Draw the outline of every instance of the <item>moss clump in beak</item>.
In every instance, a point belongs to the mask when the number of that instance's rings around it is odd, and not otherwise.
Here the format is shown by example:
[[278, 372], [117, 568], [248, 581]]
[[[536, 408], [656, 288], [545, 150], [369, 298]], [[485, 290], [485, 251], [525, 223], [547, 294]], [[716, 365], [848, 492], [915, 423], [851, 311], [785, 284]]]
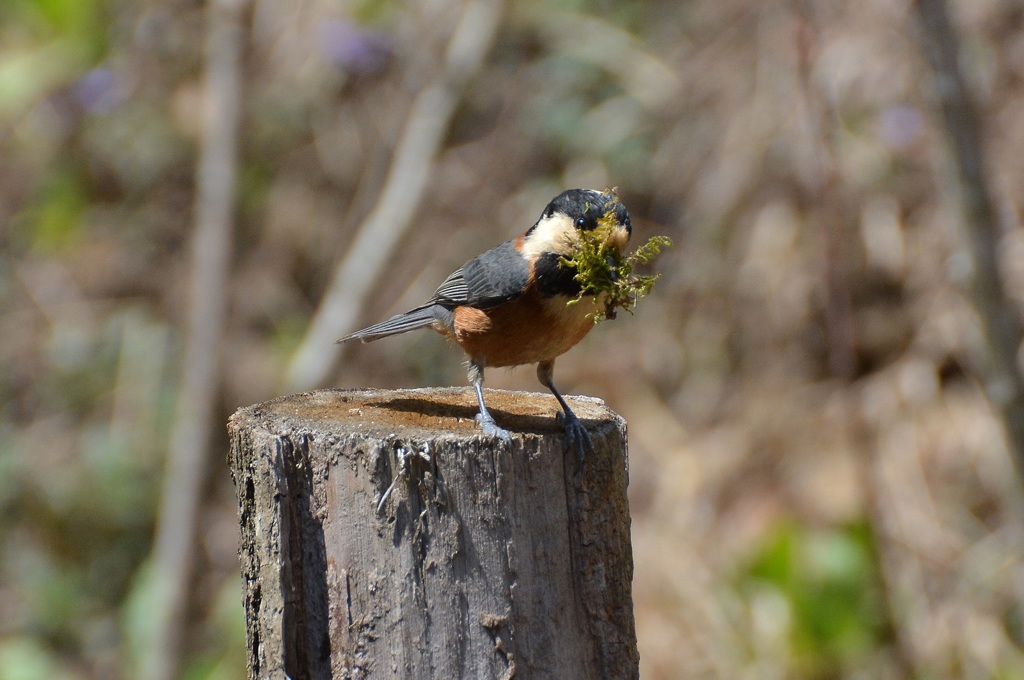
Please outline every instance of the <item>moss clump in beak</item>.
[[590, 314], [596, 323], [605, 318], [614, 319], [619, 308], [631, 313], [638, 302], [651, 291], [660, 274], [646, 275], [633, 274], [637, 265], [646, 265], [664, 249], [672, 245], [672, 240], [664, 236], [653, 237], [624, 258], [615, 243], [623, 240], [616, 235], [625, 229], [617, 222], [614, 209], [609, 209], [598, 221], [598, 226], [592, 230], [580, 232], [571, 257], [563, 257], [560, 262], [562, 266], [576, 269], [575, 280], [581, 287], [580, 293], [567, 304], [578, 304], [585, 296], [593, 296], [596, 309]]

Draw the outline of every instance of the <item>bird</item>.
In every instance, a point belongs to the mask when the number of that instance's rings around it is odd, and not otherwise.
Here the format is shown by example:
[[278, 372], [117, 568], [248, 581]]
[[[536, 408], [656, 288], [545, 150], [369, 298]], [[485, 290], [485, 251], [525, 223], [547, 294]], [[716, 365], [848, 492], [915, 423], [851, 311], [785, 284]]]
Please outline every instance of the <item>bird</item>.
[[593, 306], [569, 303], [580, 296], [581, 287], [574, 268], [566, 262], [573, 253], [582, 232], [594, 230], [600, 225], [611, 257], [624, 250], [632, 231], [630, 215], [613, 190], [567, 189], [552, 199], [528, 231], [471, 259], [445, 279], [426, 303], [338, 339], [337, 344], [358, 340], [364, 343], [422, 328], [432, 328], [459, 346], [467, 354], [467, 377], [475, 392], [479, 409], [476, 420], [484, 435], [508, 441], [512, 435], [497, 424], [484, 402], [484, 368], [537, 364], [537, 379], [552, 393], [562, 411], [556, 415], [564, 427], [566, 450], [576, 450], [580, 463], [593, 446], [590, 435], [553, 383], [554, 360], [580, 342], [596, 324]]

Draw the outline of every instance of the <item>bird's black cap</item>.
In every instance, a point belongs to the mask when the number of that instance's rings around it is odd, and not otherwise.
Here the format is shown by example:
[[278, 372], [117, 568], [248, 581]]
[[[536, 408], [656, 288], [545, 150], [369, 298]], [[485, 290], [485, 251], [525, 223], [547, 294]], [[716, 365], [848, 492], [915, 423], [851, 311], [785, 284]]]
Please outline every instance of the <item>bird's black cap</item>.
[[631, 221], [627, 210], [613, 190], [600, 191], [589, 189], [571, 189], [564, 191], [549, 202], [542, 215], [550, 217], [559, 212], [570, 216], [580, 229], [585, 231], [593, 229], [597, 226], [598, 220], [611, 210], [617, 222], [631, 234]]

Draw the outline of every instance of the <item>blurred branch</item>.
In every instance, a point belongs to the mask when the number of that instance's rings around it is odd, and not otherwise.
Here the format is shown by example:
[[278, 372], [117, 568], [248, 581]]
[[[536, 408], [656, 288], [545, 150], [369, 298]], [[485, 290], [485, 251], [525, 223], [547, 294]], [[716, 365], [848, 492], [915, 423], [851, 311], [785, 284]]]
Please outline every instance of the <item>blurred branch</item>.
[[824, 232], [823, 262], [825, 299], [824, 314], [829, 368], [833, 376], [850, 381], [856, 373], [855, 328], [849, 281], [850, 257], [848, 252], [849, 228], [847, 221], [846, 195], [848, 191], [835, 164], [839, 153], [835, 129], [839, 115], [832, 100], [814, 86], [812, 54], [821, 50], [817, 37], [823, 32], [814, 22], [813, 14], [800, 11], [798, 2], [798, 13], [803, 15], [798, 25], [796, 42], [800, 91], [808, 125], [816, 143], [815, 169], [802, 183], [805, 199], [817, 213], [816, 220]]
[[1004, 286], [999, 272], [998, 247], [1002, 229], [987, 175], [981, 127], [964, 75], [960, 69], [960, 47], [949, 21], [945, 0], [918, 0], [915, 4], [921, 21], [925, 46], [935, 70], [935, 91], [938, 96], [955, 165], [957, 187], [972, 248], [974, 276], [972, 292], [987, 340], [990, 357], [986, 367], [985, 386], [989, 398], [999, 411], [1005, 424], [1010, 452], [1020, 477], [1024, 477], [1024, 384], [1017, 360], [1022, 334], [1021, 322]]
[[195, 233], [192, 248], [191, 310], [184, 362], [184, 373], [169, 448], [153, 556], [155, 596], [153, 641], [143, 662], [142, 678], [166, 680], [176, 677], [189, 597], [189, 582], [201, 491], [205, 479], [213, 412], [221, 374], [219, 349], [223, 334], [227, 300], [227, 282], [230, 263], [241, 90], [241, 65], [245, 36], [242, 19], [248, 0], [211, 0], [206, 13], [204, 102], [205, 112], [196, 182]]
[[333, 342], [354, 327], [364, 306], [376, 288], [376, 282], [403, 237], [411, 227], [429, 179], [433, 163], [466, 86], [480, 68], [496, 34], [502, 8], [502, 0], [474, 0], [467, 5], [448, 45], [443, 67], [434, 79], [418, 94], [411, 107], [405, 127], [395, 149], [392, 164], [376, 204], [357, 231], [353, 242], [335, 271], [331, 282], [306, 334], [287, 368], [285, 382], [287, 391], [302, 391], [322, 384], [337, 361], [341, 349]]

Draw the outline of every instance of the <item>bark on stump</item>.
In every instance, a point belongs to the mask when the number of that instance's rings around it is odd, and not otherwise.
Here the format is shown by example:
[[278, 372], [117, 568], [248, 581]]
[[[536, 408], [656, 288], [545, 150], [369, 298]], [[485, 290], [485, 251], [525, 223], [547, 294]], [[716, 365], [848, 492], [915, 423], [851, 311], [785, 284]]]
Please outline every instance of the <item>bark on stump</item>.
[[564, 439], [551, 395], [488, 390], [486, 397], [496, 420], [514, 434], [511, 444], [485, 439], [477, 431], [475, 398], [469, 389], [427, 389], [398, 391], [324, 390], [286, 397], [238, 410], [230, 420], [232, 472], [239, 499], [241, 569], [244, 583], [250, 678], [604, 678], [638, 678], [638, 662], [631, 593], [633, 567], [629, 529], [625, 422], [599, 400], [575, 397], [568, 400], [593, 437], [595, 450], [578, 468], [575, 454], [563, 455]]

